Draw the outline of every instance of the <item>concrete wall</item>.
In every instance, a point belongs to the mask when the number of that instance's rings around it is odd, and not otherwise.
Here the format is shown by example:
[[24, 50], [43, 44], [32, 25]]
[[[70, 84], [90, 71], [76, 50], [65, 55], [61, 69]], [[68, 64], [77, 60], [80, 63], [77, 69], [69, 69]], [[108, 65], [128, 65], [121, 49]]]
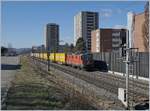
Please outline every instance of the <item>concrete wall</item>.
[[[108, 65], [108, 69], [111, 71], [122, 73], [125, 73], [126, 71], [126, 66], [125, 62], [122, 61], [124, 60], [119, 59], [120, 57], [119, 52], [105, 52], [103, 53], [93, 53], [93, 59], [95, 60], [106, 61], [107, 65]], [[134, 54], [138, 55], [137, 56], [137, 62], [134, 63], [134, 70], [133, 68], [134, 75], [143, 77], [148, 78], [149, 78], [149, 53], [147, 52], [139, 52]]]

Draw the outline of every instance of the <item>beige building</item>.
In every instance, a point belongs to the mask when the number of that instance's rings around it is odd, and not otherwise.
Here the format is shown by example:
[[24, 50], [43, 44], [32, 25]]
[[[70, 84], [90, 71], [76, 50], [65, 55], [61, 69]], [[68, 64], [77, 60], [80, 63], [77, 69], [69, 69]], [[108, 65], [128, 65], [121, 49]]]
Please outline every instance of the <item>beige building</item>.
[[76, 45], [76, 43], [78, 39], [78, 38], [83, 37], [83, 38], [85, 42], [87, 51], [91, 51], [91, 31], [97, 29], [99, 26], [99, 17], [97, 12], [81, 11], [83, 12], [79, 12], [74, 18], [74, 45]]
[[91, 36], [92, 36], [91, 45], [92, 43], [91, 48], [91, 52], [111, 52], [112, 50], [112, 29], [96, 29], [98, 30], [93, 30]]
[[146, 50], [145, 46], [144, 45], [144, 40], [142, 32], [142, 27], [144, 23], [144, 19], [145, 21], [144, 16], [145, 16], [144, 13], [139, 13], [141, 14], [136, 14], [134, 17], [134, 21], [135, 19], [134, 24], [134, 35], [133, 42], [134, 48], [138, 48], [139, 50], [139, 52], [145, 52]]

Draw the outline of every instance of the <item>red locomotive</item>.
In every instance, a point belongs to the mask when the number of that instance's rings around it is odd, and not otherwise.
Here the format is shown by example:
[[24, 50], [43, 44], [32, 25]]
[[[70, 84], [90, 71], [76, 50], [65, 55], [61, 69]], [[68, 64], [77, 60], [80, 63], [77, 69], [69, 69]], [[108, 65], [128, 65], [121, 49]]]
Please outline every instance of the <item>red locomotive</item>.
[[66, 55], [66, 64], [68, 65], [72, 65], [70, 66], [76, 67], [82, 69], [87, 69], [87, 70], [93, 67], [93, 63], [92, 54], [82, 54], [74, 55], [76, 54], [71, 55], [73, 54], [69, 55], [70, 54]]

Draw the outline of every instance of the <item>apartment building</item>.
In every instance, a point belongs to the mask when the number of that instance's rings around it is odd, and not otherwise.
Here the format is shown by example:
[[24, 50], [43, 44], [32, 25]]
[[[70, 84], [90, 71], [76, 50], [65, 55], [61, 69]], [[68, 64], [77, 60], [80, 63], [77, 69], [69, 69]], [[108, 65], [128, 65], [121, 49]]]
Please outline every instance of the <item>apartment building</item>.
[[91, 35], [92, 37], [91, 53], [92, 52], [108, 52], [115, 51], [119, 51], [121, 45], [126, 43], [126, 30], [124, 29], [110, 29], [106, 28], [108, 29], [101, 29], [93, 30]]
[[93, 30], [91, 34], [92, 38], [91, 43], [92, 44], [91, 47], [91, 52], [111, 52], [112, 50], [112, 29], [96, 29], [98, 30]]
[[83, 37], [84, 42], [85, 40], [86, 50], [90, 52], [91, 50], [91, 31], [97, 29], [98, 29], [99, 25], [99, 17], [98, 12], [93, 12], [85, 11], [81, 11], [83, 12], [79, 12], [74, 18], [74, 45], [76, 45], [76, 43], [78, 39], [78, 38]]
[[114, 52], [115, 51], [119, 51], [121, 49], [121, 45], [127, 44], [126, 43], [126, 29], [112, 29], [112, 51]]
[[51, 52], [57, 52], [58, 51], [59, 43], [59, 25], [58, 25], [54, 23], [50, 23], [46, 25], [45, 32], [45, 44], [46, 50], [47, 50]]

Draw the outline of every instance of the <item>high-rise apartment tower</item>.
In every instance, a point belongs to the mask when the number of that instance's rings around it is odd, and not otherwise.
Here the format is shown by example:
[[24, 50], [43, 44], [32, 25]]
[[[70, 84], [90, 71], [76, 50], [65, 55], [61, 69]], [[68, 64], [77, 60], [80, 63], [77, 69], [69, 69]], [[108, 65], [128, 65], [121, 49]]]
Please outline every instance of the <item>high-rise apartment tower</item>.
[[93, 12], [85, 11], [81, 11], [83, 12], [79, 12], [74, 18], [74, 45], [76, 45], [77, 40], [82, 37], [85, 43], [86, 47], [86, 51], [91, 51], [91, 31], [97, 29], [98, 29], [99, 25], [99, 17], [98, 12]]
[[54, 23], [50, 23], [46, 25], [45, 34], [46, 39], [45, 40], [45, 46], [47, 51], [53, 52], [57, 52], [58, 51], [59, 43], [59, 25], [58, 25]]

